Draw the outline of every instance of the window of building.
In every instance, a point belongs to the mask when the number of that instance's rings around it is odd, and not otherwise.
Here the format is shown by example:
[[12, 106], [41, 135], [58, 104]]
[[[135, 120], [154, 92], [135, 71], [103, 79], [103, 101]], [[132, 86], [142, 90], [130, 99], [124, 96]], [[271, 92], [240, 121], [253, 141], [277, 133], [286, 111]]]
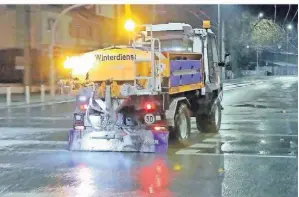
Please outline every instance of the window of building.
[[114, 18], [115, 16], [115, 5], [96, 5], [96, 15], [103, 16], [109, 18]]
[[49, 7], [56, 8], [63, 8], [64, 5], [48, 5]]
[[10, 4], [12, 5], [6, 5], [6, 8], [9, 9], [16, 9], [16, 5]]
[[88, 36], [91, 37], [92, 37], [92, 27], [90, 26], [88, 26]]
[[54, 25], [55, 19], [53, 18], [48, 18], [47, 21], [47, 30], [50, 31], [52, 30], [52, 26]]

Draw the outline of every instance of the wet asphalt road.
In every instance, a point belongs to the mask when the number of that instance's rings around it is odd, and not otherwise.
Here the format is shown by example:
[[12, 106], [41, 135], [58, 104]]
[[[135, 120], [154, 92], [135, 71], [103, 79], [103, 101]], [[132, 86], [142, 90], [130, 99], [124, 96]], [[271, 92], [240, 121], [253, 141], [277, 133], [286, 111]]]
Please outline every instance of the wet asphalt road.
[[[182, 149], [172, 144], [166, 157], [152, 154], [84, 152], [66, 152], [67, 131], [71, 123], [72, 103], [60, 104], [49, 106], [0, 110], [0, 196], [8, 197], [35, 197], [52, 196], [71, 197], [139, 196], [149, 196], [143, 192], [143, 187], [157, 181], [152, 173], [143, 170], [145, 166], [154, 167], [156, 162], [165, 165], [159, 183], [168, 178], [169, 184], [158, 191], [154, 189], [152, 196], [174, 197], [178, 196], [187, 197], [196, 197], [200, 196], [213, 197], [297, 197], [297, 180], [298, 165], [297, 161], [298, 127], [298, 100], [297, 96], [298, 84], [297, 77], [272, 77], [264, 83], [225, 91], [223, 103], [224, 107], [221, 129], [219, 134], [194, 134], [192, 146]], [[149, 182], [144, 184], [145, 179]]]

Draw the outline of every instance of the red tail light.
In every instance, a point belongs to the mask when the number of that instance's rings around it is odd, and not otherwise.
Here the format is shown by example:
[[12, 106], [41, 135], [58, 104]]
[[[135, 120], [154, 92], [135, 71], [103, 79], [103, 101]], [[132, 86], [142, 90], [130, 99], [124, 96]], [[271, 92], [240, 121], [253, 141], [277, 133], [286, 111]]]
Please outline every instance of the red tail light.
[[156, 109], [156, 105], [152, 102], [146, 102], [144, 105], [144, 109], [147, 111], [154, 111]]
[[162, 126], [154, 126], [153, 129], [155, 131], [159, 131], [163, 132], [168, 131], [166, 127]]
[[87, 104], [83, 104], [81, 105], [80, 106], [80, 110], [83, 111], [87, 110], [88, 106]]

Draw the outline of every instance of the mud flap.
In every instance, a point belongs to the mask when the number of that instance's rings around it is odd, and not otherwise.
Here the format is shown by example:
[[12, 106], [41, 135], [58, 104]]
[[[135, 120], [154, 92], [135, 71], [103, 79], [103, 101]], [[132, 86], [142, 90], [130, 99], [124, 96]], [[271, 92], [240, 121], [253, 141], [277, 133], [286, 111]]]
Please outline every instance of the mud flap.
[[155, 145], [155, 152], [158, 153], [167, 153], [168, 149], [169, 133], [170, 132], [153, 132]]
[[169, 132], [165, 132], [151, 131], [145, 130], [143, 134], [142, 135], [142, 143], [139, 151], [138, 149], [137, 151], [141, 152], [156, 153], [162, 154], [167, 153], [168, 147], [168, 142]]
[[73, 140], [74, 136], [74, 131], [72, 128], [70, 131], [69, 129], [68, 136], [68, 145], [67, 149], [70, 151], [72, 149], [72, 145], [74, 138]]
[[68, 147], [67, 147], [69, 151], [76, 150], [80, 150], [81, 148], [81, 143], [80, 139], [82, 138], [82, 132], [80, 131], [75, 131], [74, 129], [70, 129], [69, 131], [68, 142]]

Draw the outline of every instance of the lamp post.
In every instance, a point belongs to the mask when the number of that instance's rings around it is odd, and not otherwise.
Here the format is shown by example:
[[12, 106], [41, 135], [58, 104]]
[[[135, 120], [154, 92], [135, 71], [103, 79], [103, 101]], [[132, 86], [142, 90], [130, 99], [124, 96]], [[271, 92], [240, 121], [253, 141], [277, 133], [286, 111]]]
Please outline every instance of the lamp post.
[[53, 58], [53, 48], [55, 45], [56, 33], [57, 27], [62, 17], [69, 12], [74, 9], [80, 7], [87, 5], [85, 4], [81, 5], [74, 5], [69, 7], [65, 9], [59, 14], [52, 27], [51, 32], [51, 42], [49, 48], [50, 69], [50, 90], [51, 98], [54, 99], [55, 97], [55, 70]]
[[287, 44], [286, 42], [287, 46], [287, 63], [289, 63], [289, 32], [288, 31], [291, 31], [293, 28], [292, 24], [288, 24], [287, 27], [288, 32], [287, 30], [286, 35], [286, 40]]
[[[260, 74], [259, 73], [259, 53], [261, 50], [262, 49], [256, 48], [256, 75]], [[248, 49], [251, 47], [248, 45], [245, 47]]]
[[127, 32], [128, 32], [129, 38], [129, 45], [131, 44], [130, 39], [131, 41], [131, 34], [135, 29], [136, 25], [134, 21], [131, 19], [127, 19], [125, 22], [124, 26]]
[[259, 53], [257, 52], [259, 52], [257, 48], [256, 50], [256, 72], [258, 76], [259, 74]]

